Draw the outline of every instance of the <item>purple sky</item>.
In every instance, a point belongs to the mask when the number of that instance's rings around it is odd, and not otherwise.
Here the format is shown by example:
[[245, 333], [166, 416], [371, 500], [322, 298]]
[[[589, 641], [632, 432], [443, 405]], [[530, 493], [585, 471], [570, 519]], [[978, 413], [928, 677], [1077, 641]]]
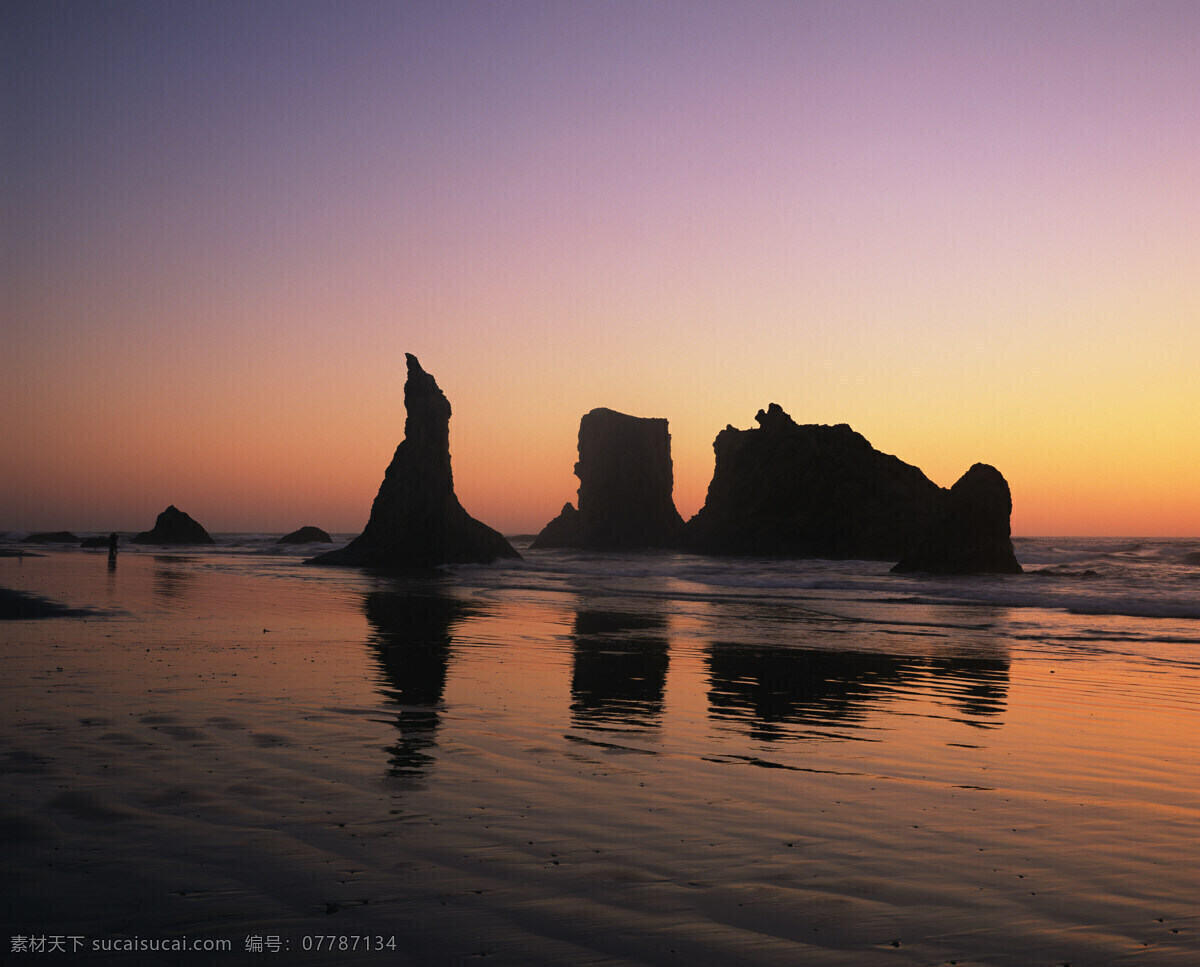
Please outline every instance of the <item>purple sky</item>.
[[690, 516], [704, 499], [715, 432], [776, 400], [800, 422], [846, 422], [947, 487], [977, 459], [996, 464], [1011, 480], [1018, 533], [1200, 533], [1200, 436], [1194, 372], [1200, 340], [1200, 5], [1179, 2], [558, 3], [39, 2], [6, 3], [3, 173], [5, 344], [0, 370], [0, 449], [15, 468], [0, 486], [0, 529], [143, 527], [173, 501], [214, 529], [360, 528], [402, 424], [403, 351], [415, 352], [453, 400], [455, 477], [468, 510], [507, 531], [537, 529], [574, 495], [574, 439], [580, 415], [597, 405], [671, 420], [680, 510]]

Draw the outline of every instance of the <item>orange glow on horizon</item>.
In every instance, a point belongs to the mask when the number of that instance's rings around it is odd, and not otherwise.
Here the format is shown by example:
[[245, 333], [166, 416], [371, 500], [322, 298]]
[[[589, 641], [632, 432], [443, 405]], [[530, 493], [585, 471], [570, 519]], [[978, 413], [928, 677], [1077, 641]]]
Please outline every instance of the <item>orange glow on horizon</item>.
[[1194, 366], [1200, 355], [1200, 155], [1194, 133], [1200, 71], [1194, 48], [1200, 8], [1156, 4], [1154, 17], [1118, 4], [1096, 11], [1049, 4], [1035, 19], [987, 4], [946, 19], [933, 5], [770, 4], [697, 6], [678, 17], [653, 4], [628, 4], [628, 19], [582, 3], [538, 19], [500, 9], [360, 5], [333, 15], [320, 4], [286, 21], [252, 4], [186, 17], [168, 10], [129, 31], [97, 15], [64, 19], [31, 4], [4, 47], [22, 83], [13, 117], [4, 353], [0, 355], [0, 530], [142, 530], [171, 502], [214, 531], [359, 530], [403, 429], [404, 351], [415, 353], [451, 399], [455, 483], [467, 512], [507, 533], [538, 531], [574, 494], [579, 417], [597, 406], [670, 421], [678, 509], [686, 518], [700, 509], [713, 469], [712, 439], [728, 424], [749, 429], [758, 410], [776, 401], [799, 423], [845, 423], [947, 487], [977, 460], [995, 465], [1012, 485], [1015, 534], [1180, 535], [1200, 533], [1200, 409]]

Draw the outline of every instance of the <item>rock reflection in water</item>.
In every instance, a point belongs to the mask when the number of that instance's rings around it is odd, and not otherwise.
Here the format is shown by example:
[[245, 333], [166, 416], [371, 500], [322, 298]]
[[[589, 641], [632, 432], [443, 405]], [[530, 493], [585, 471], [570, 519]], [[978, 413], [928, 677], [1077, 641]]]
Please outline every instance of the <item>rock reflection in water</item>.
[[925, 660], [929, 676], [940, 682], [944, 700], [953, 707], [964, 713], [966, 723], [982, 727], [991, 727], [1000, 723], [996, 717], [1004, 713], [1009, 683], [1009, 662], [1007, 658], [972, 656], [934, 656]]
[[367, 643], [373, 650], [381, 672], [381, 692], [398, 710], [392, 723], [401, 735], [399, 741], [389, 749], [389, 775], [411, 777], [421, 775], [433, 761], [432, 750], [436, 743], [448, 666], [452, 652], [453, 627], [470, 614], [470, 609], [459, 600], [441, 593], [436, 588], [428, 587], [410, 591], [371, 591], [364, 597], [364, 611], [374, 631]]
[[668, 662], [669, 643], [666, 633], [666, 616], [659, 614], [638, 614], [580, 609], [575, 614], [573, 630], [574, 656], [571, 688], [572, 696], [571, 708], [573, 724], [584, 727], [622, 729], [650, 729], [658, 726], [662, 713]]
[[763, 741], [794, 737], [806, 731], [817, 734], [834, 727], [860, 729], [869, 714], [901, 693], [923, 688], [969, 716], [970, 724], [983, 725], [1003, 711], [1008, 682], [1008, 659], [990, 657], [904, 656], [870, 652], [756, 648], [748, 645], [714, 642], [709, 650], [709, 711], [712, 718], [744, 722], [751, 737]]

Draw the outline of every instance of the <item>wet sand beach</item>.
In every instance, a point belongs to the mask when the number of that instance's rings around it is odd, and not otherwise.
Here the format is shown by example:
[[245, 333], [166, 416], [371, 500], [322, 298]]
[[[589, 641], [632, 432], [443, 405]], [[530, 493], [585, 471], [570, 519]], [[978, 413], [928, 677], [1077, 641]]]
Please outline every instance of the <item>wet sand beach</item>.
[[608, 580], [588, 581], [581, 558], [555, 554], [423, 580], [307, 567], [283, 554], [142, 550], [107, 568], [103, 554], [64, 550], [0, 560], [0, 586], [75, 612], [1, 622], [0, 827], [7, 871], [0, 898], [10, 937], [82, 937], [87, 960], [154, 963], [176, 955], [94, 949], [134, 940], [229, 941], [230, 951], [187, 954], [188, 963], [238, 963], [921, 965], [1193, 964], [1200, 961], [1200, 779], [1200, 652], [1190, 620], [1092, 617], [1045, 609], [895, 602], [882, 595], [828, 593], [821, 599], [715, 592], [675, 557], [601, 559]]

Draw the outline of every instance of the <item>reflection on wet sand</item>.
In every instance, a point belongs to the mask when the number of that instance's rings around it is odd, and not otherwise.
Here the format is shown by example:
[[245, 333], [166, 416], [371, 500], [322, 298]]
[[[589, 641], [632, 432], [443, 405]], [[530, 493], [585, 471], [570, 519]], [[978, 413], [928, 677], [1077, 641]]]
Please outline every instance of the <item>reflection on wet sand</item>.
[[901, 656], [870, 652], [772, 649], [714, 641], [709, 650], [709, 708], [712, 719], [743, 723], [751, 738], [764, 741], [793, 738], [801, 734], [825, 734], [829, 728], [860, 729], [871, 712], [905, 692], [924, 688], [971, 718], [971, 725], [997, 724], [984, 721], [1003, 712], [1008, 680], [1008, 659], [991, 657]]
[[[167, 599], [179, 598], [185, 595], [194, 579], [194, 575], [183, 567], [176, 566], [189, 563], [187, 558], [171, 555], [155, 555], [153, 559], [155, 566], [153, 574], [153, 590], [155, 594]], [[111, 567], [115, 570], [115, 560]]]
[[992, 727], [999, 724], [997, 717], [1003, 713], [1008, 694], [1010, 663], [1007, 658], [974, 656], [933, 656], [924, 660], [929, 673], [943, 684], [943, 699], [966, 716], [965, 723], [981, 727]]
[[434, 748], [441, 715], [454, 626], [470, 614], [472, 610], [460, 601], [431, 586], [416, 591], [376, 591], [365, 594], [363, 608], [374, 632], [367, 641], [379, 666], [382, 687], [380, 691], [397, 710], [392, 723], [401, 735], [399, 741], [389, 749], [389, 775], [411, 777], [421, 775], [434, 761]]
[[[755, 741], [784, 741], [818, 736], [867, 739], [875, 713], [916, 698], [949, 711], [928, 713], [984, 729], [1001, 725], [1009, 684], [1008, 656], [984, 653], [899, 655], [880, 652], [754, 645], [715, 640], [702, 647], [702, 661], [707, 673], [707, 716], [714, 725], [742, 732]], [[416, 777], [433, 765], [451, 661], [470, 664], [474, 653], [469, 649], [456, 653], [455, 640], [481, 611], [432, 583], [371, 591], [364, 596], [363, 609], [373, 631], [367, 641], [379, 669], [380, 692], [395, 711], [392, 723], [401, 737], [389, 750], [389, 775]], [[663, 728], [672, 646], [669, 615], [651, 610], [605, 610], [588, 603], [577, 605], [571, 628], [570, 718], [572, 727], [603, 731], [650, 732]]]
[[571, 691], [571, 711], [573, 725], [594, 728], [650, 729], [658, 726], [662, 714], [670, 645], [666, 633], [667, 619], [663, 614], [638, 614], [580, 609], [575, 614], [572, 636], [574, 651]]

